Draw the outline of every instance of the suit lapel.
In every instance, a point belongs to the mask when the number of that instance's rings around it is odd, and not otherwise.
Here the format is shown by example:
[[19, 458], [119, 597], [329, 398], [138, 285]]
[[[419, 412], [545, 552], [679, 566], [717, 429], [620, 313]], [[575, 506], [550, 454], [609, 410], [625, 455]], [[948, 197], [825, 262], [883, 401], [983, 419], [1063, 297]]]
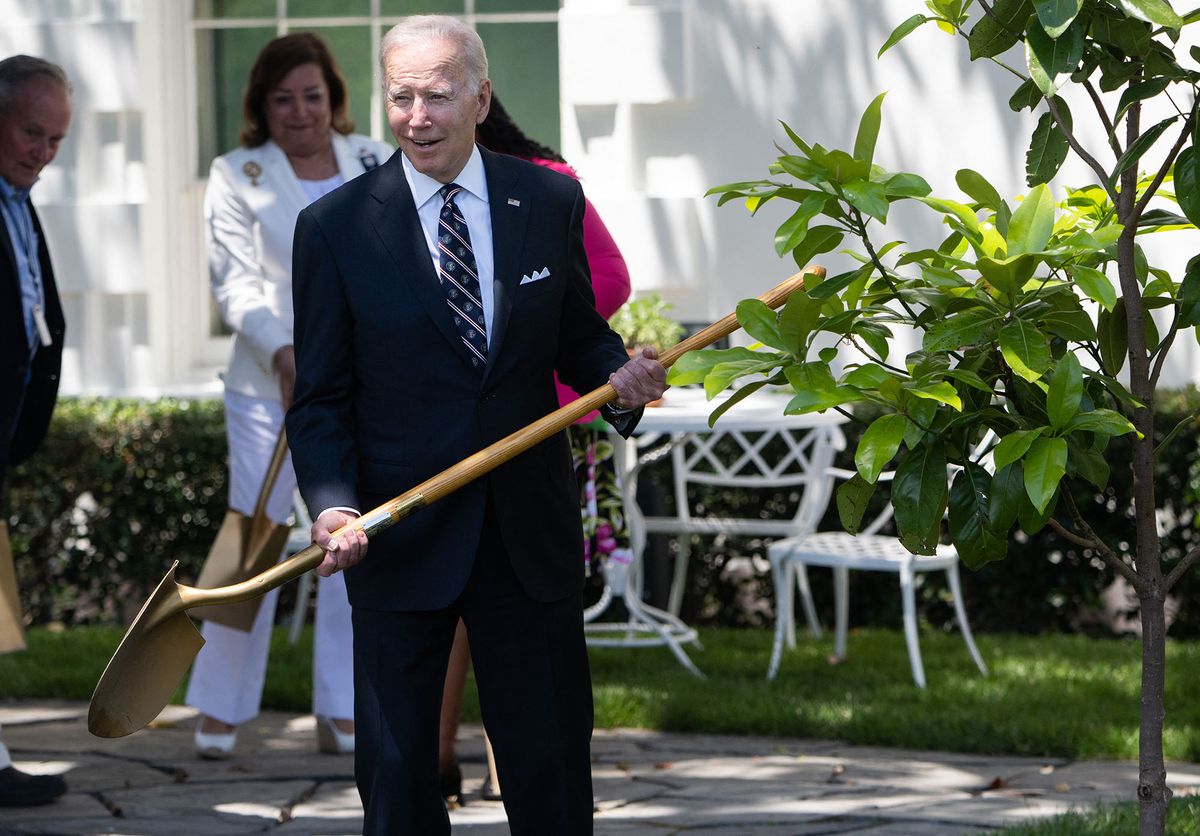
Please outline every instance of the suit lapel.
[[452, 320], [426, 244], [413, 197], [400, 162], [401, 152], [396, 152], [386, 163], [371, 192], [374, 203], [369, 212], [370, 223], [394, 262], [394, 275], [407, 283], [441, 333], [466, 363], [470, 364], [470, 355]]
[[511, 315], [513, 301], [521, 273], [519, 267], [529, 213], [531, 199], [520, 183], [519, 167], [510, 160], [481, 148], [487, 180], [492, 229], [494, 270], [493, 289], [493, 322], [487, 362], [484, 373], [485, 380], [490, 372], [502, 347]]

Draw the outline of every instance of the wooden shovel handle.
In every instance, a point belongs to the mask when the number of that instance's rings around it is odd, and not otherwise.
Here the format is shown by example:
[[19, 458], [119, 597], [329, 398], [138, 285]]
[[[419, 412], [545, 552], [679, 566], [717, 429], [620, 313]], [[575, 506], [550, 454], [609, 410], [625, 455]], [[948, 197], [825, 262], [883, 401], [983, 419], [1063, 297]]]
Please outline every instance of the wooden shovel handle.
[[275, 485], [288, 451], [285, 428], [281, 426], [275, 447], [259, 493], [256, 501], [253, 518], [265, 517], [267, 503]]
[[[340, 529], [334, 536], [361, 528], [370, 536], [389, 527], [418, 509], [443, 497], [492, 470], [617, 397], [617, 392], [610, 384], [606, 384], [481, 450], [386, 503], [375, 508]], [[187, 606], [236, 602], [260, 595], [316, 567], [323, 559], [323, 550], [314, 544], [255, 577], [236, 585], [210, 590], [186, 588]], [[688, 351], [703, 348], [735, 331], [739, 326], [735, 312], [723, 318], [661, 353], [658, 360], [667, 369]], [[807, 274], [823, 279], [825, 268], [812, 266], [786, 280], [758, 298], [770, 308], [779, 308], [796, 291], [803, 288]]]

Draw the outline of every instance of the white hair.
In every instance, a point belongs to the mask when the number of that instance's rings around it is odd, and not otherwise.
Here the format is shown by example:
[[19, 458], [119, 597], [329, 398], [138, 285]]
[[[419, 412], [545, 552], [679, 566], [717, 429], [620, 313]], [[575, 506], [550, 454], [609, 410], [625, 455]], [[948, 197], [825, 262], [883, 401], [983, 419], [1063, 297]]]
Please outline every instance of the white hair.
[[385, 34], [380, 44], [379, 59], [384, 78], [386, 78], [388, 53], [395, 48], [426, 44], [439, 39], [453, 40], [459, 47], [461, 57], [466, 69], [468, 84], [477, 89], [488, 76], [488, 60], [482, 40], [474, 29], [459, 18], [442, 15], [412, 15], [403, 19]]

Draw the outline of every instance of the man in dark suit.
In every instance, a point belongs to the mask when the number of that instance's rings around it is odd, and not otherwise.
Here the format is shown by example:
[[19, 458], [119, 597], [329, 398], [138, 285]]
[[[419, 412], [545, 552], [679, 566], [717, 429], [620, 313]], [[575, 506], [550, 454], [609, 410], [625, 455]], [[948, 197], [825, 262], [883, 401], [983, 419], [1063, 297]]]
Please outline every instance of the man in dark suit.
[[[32, 455], [44, 438], [57, 395], [65, 326], [44, 235], [28, 194], [45, 166], [53, 159], [70, 123], [70, 86], [62, 68], [41, 59], [20, 54], [0, 61], [0, 301], [0, 345], [2, 349], [0, 396], [0, 508], [4, 508], [3, 489], [7, 469]], [[66, 788], [60, 776], [32, 776], [15, 769], [5, 746], [0, 742], [0, 806], [26, 806], [46, 803], [62, 795]], [[0, 516], [0, 560], [9, 561], [6, 521]], [[15, 597], [16, 590], [2, 589], [0, 594]]]
[[409, 17], [385, 36], [381, 49], [389, 121], [401, 153], [304, 210], [297, 221], [293, 268], [297, 383], [286, 426], [300, 487], [314, 516], [313, 539], [328, 550], [319, 574], [345, 569], [354, 625], [357, 784], [365, 806], [365, 833], [437, 834], [450, 832], [438, 785], [438, 714], [448, 655], [459, 616], [467, 626], [483, 714], [494, 748], [512, 833], [561, 835], [591, 833], [591, 688], [582, 623], [582, 532], [566, 434], [556, 435], [371, 539], [369, 556], [362, 531], [331, 536], [361, 511], [382, 503], [557, 408], [553, 372], [582, 393], [610, 381], [620, 396], [607, 414], [619, 430], [631, 432], [643, 406], [665, 390], [665, 373], [652, 351], [629, 361], [619, 338], [596, 312], [582, 240], [583, 193], [576, 181], [529, 163], [477, 148], [473, 135], [491, 103], [486, 54], [474, 30], [452, 17]]

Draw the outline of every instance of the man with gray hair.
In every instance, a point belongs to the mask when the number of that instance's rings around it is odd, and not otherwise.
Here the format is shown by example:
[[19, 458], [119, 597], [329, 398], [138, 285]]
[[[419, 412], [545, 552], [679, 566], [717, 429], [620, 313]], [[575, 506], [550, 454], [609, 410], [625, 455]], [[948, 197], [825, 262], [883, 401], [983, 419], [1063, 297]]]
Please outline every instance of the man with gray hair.
[[[0, 296], [0, 375], [0, 509], [4, 509], [4, 481], [8, 467], [26, 459], [39, 447], [45, 435], [57, 395], [65, 326], [44, 234], [30, 199], [30, 191], [45, 166], [54, 158], [71, 121], [70, 86], [64, 71], [56, 65], [37, 57], [18, 55], [0, 61]], [[51, 802], [67, 790], [61, 776], [27, 774], [15, 768], [5, 745], [0, 741], [0, 806], [31, 806]], [[0, 605], [10, 609], [9, 624], [19, 624], [20, 612], [13, 613], [17, 592], [5, 518], [0, 517]], [[18, 634], [0, 644], [0, 649], [18, 649], [24, 645]]]
[[492, 741], [510, 829], [516, 835], [572, 836], [592, 833], [591, 684], [582, 622], [583, 548], [577, 490], [566, 434], [561, 432], [371, 538], [343, 525], [557, 409], [554, 375], [583, 394], [610, 381], [619, 397], [604, 415], [621, 433], [631, 433], [645, 404], [665, 390], [665, 372], [652, 349], [632, 360], [595, 307], [582, 231], [584, 196], [576, 180], [527, 162], [478, 148], [474, 131], [487, 115], [492, 95], [484, 46], [471, 26], [451, 17], [418, 16], [403, 20], [382, 39], [381, 56], [389, 123], [401, 151], [382, 166], [349, 182], [299, 213], [292, 255], [297, 380], [286, 427], [300, 488], [315, 519], [312, 539], [327, 550], [318, 575], [345, 570], [354, 632], [356, 750], [355, 769], [367, 834], [447, 834], [450, 829], [438, 782], [439, 713], [448, 657], [459, 617], [466, 625], [484, 721]]

